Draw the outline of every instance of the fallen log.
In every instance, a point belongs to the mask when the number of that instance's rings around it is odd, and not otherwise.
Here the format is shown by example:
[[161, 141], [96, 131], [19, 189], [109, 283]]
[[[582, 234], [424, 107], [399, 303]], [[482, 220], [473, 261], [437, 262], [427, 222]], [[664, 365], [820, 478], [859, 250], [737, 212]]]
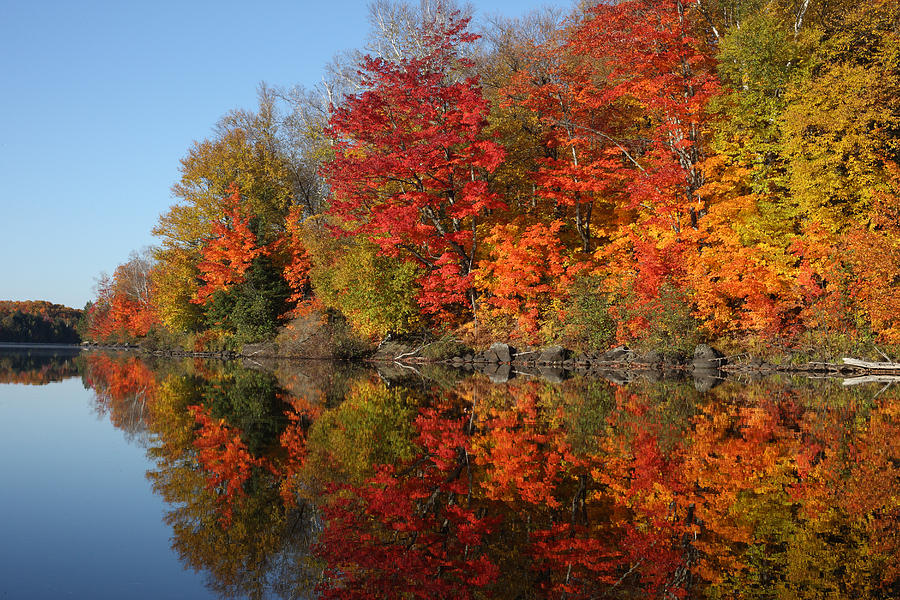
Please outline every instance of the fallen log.
[[875, 370], [894, 370], [900, 372], [900, 363], [888, 362], [873, 362], [850, 358], [842, 358], [844, 364], [864, 369]]

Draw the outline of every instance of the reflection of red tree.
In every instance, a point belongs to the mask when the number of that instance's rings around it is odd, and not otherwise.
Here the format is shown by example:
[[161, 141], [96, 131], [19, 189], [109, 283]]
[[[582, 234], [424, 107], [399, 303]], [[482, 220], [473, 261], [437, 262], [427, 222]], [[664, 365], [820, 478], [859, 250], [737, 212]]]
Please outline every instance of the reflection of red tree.
[[476, 464], [485, 466], [486, 472], [482, 484], [482, 492], [489, 498], [495, 500], [510, 500], [517, 498], [529, 504], [558, 508], [561, 504], [555, 496], [564, 461], [569, 453], [564, 437], [557, 431], [548, 431], [542, 424], [537, 411], [538, 396], [532, 385], [511, 389], [515, 403], [514, 407], [507, 409], [488, 409], [481, 421], [483, 434], [478, 436]]
[[[569, 444], [558, 409], [549, 406], [546, 386], [529, 382], [507, 386], [496, 398], [486, 398], [478, 418], [457, 408], [421, 408], [415, 422], [423, 452], [412, 464], [378, 466], [376, 475], [360, 486], [333, 486], [324, 513], [326, 524], [318, 550], [328, 564], [325, 597], [370, 597], [387, 595], [421, 597], [469, 597], [476, 594], [503, 595], [508, 586], [541, 591], [546, 597], [599, 597], [613, 590], [684, 596], [691, 582], [691, 567], [697, 556], [692, 537], [697, 527], [692, 508], [681, 507], [686, 484], [679, 472], [682, 454], [681, 446], [662, 443], [662, 428], [645, 404], [624, 393], [622, 410], [598, 436], [605, 441], [593, 452], [576, 453]], [[504, 583], [492, 586], [502, 575]]]
[[399, 467], [385, 465], [378, 467], [376, 475], [360, 486], [333, 486], [330, 499], [323, 509], [327, 523], [319, 544], [319, 554], [327, 561], [326, 578], [321, 590], [326, 598], [410, 597], [423, 598], [470, 598], [498, 577], [498, 567], [485, 552], [484, 541], [496, 523], [473, 503], [469, 457], [470, 449], [465, 428], [468, 418], [454, 416], [437, 409], [423, 409], [416, 421], [423, 453], [410, 464]]
[[545, 455], [531, 460], [553, 463], [560, 460], [561, 480], [569, 484], [557, 487], [555, 494], [565, 502], [543, 502], [547, 506], [559, 506], [549, 521], [534, 528], [530, 537], [534, 569], [542, 573], [541, 586], [547, 595], [583, 598], [603, 596], [614, 590], [642, 590], [644, 594], [681, 597], [687, 594], [694, 551], [691, 532], [694, 521], [691, 511], [679, 510], [685, 485], [680, 472], [681, 447], [663, 442], [663, 429], [650, 412], [647, 403], [618, 389], [619, 409], [608, 420], [605, 432], [598, 432], [599, 444], [595, 452], [573, 453], [560, 444], [567, 434], [563, 429], [550, 432], [549, 439], [558, 441], [543, 444]]
[[[324, 525], [317, 549], [327, 568], [321, 593], [330, 598], [395, 596], [426, 597], [680, 597], [701, 589], [711, 596], [732, 597], [760, 581], [778, 579], [785, 589], [869, 589], [878, 597], [890, 597], [898, 582], [900, 467], [900, 403], [887, 392], [876, 399], [833, 401], [775, 384], [744, 390], [726, 384], [703, 397], [670, 388], [663, 394], [609, 386], [600, 391], [604, 402], [576, 401], [573, 382], [560, 386], [520, 380], [487, 389], [475, 378], [443, 398], [403, 396], [404, 424], [411, 423], [412, 447], [397, 464], [375, 465], [363, 483], [331, 485], [320, 501]], [[302, 514], [310, 483], [328, 479], [327, 465], [307, 459], [307, 445], [335, 438], [306, 435], [315, 420], [329, 408], [292, 397], [277, 451], [253, 457], [239, 430], [217, 419], [197, 403], [189, 378], [154, 383], [152, 372], [139, 360], [88, 354], [88, 381], [98, 392], [98, 403], [119, 427], [143, 400], [153, 399], [154, 431], [163, 445], [153, 450], [175, 466], [164, 472], [166, 489], [176, 499], [188, 489], [208, 531], [197, 533], [195, 516], [183, 516], [181, 540], [196, 534], [198, 544], [212, 534], [249, 540], [293, 513]], [[372, 421], [352, 421], [365, 435]], [[202, 550], [217, 557], [220, 545]], [[240, 556], [229, 567], [240, 573]], [[273, 537], [252, 543], [279, 544]]]
[[251, 455], [242, 439], [240, 430], [227, 426], [224, 419], [213, 419], [205, 407], [194, 405], [188, 407], [199, 428], [193, 445], [198, 450], [197, 459], [207, 478], [207, 487], [210, 491], [218, 494], [218, 500], [221, 506], [221, 520], [225, 523], [230, 523], [233, 513], [232, 504], [236, 498], [245, 495], [244, 485], [250, 477], [252, 467], [264, 465], [264, 461]]

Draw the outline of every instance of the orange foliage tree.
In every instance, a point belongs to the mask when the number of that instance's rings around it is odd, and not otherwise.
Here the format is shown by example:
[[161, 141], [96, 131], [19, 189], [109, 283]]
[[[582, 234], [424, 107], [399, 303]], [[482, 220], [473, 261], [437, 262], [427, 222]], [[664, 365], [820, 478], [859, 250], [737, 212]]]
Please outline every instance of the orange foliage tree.
[[199, 404], [188, 407], [199, 428], [194, 444], [198, 452], [197, 459], [207, 478], [207, 488], [216, 494], [221, 508], [220, 517], [226, 524], [231, 521], [233, 514], [232, 502], [237, 498], [245, 495], [244, 485], [250, 477], [252, 467], [265, 464], [262, 460], [251, 455], [242, 439], [240, 430], [228, 426], [223, 419], [214, 419], [210, 414], [208, 409]]
[[97, 298], [89, 310], [88, 319], [88, 334], [98, 341], [129, 341], [146, 335], [151, 328], [160, 322], [152, 303], [150, 277], [152, 262], [146, 255], [133, 254], [131, 260], [118, 267], [111, 278], [102, 277], [98, 285]]
[[289, 212], [285, 222], [285, 230], [275, 244], [276, 250], [282, 254], [281, 262], [283, 263], [282, 273], [284, 278], [291, 290], [291, 295], [287, 300], [297, 305], [310, 299], [312, 290], [310, 278], [311, 258], [303, 239], [302, 218], [302, 210], [301, 206], [295, 206]]
[[198, 265], [200, 277], [205, 284], [197, 290], [196, 297], [192, 301], [202, 305], [210, 295], [219, 290], [226, 290], [231, 286], [242, 282], [246, 273], [255, 258], [268, 252], [267, 248], [259, 246], [256, 235], [250, 229], [249, 218], [243, 214], [241, 207], [241, 196], [236, 186], [232, 186], [230, 190], [229, 207], [225, 212], [224, 218], [213, 225], [211, 237], [207, 238], [201, 250], [202, 258]]
[[518, 334], [531, 343], [536, 341], [540, 322], [553, 299], [562, 296], [568, 291], [573, 276], [584, 264], [573, 264], [560, 239], [560, 232], [564, 224], [557, 219], [548, 225], [541, 223], [525, 226], [518, 223], [500, 224], [493, 227], [485, 242], [490, 248], [490, 257], [480, 262], [475, 285], [485, 292], [485, 304], [489, 307], [488, 311], [495, 316], [506, 316], [515, 318], [518, 324]]

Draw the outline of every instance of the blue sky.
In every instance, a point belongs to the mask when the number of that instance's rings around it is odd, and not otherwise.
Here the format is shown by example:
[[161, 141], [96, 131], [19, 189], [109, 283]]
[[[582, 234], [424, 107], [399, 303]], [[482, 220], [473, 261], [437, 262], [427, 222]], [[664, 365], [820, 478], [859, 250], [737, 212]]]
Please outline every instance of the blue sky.
[[[5, 0], [0, 6], [0, 239], [0, 300], [42, 299], [80, 308], [92, 297], [95, 278], [126, 260], [131, 251], [155, 243], [150, 231], [160, 214], [174, 201], [168, 190], [178, 177], [179, 161], [194, 140], [207, 139], [215, 122], [230, 109], [255, 107], [257, 85], [262, 81], [274, 86], [315, 85], [333, 54], [363, 46], [368, 31], [366, 2], [361, 0], [228, 2], [181, 1]], [[572, 0], [475, 0], [476, 18], [498, 14], [516, 17], [545, 4], [571, 8]]]

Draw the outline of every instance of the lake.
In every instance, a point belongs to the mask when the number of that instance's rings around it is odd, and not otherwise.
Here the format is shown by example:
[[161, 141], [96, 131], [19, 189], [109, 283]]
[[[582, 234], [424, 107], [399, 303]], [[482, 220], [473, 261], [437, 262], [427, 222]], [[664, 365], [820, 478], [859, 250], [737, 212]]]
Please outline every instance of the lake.
[[483, 375], [439, 367], [362, 366], [320, 362], [264, 363], [158, 359], [135, 354], [4, 348], [0, 358], [0, 598], [378, 598], [897, 598], [900, 586], [900, 393], [884, 383], [846, 386], [839, 380], [780, 377], [697, 386], [691, 378], [658, 381], [640, 375], [627, 382], [564, 374], [555, 382], [521, 373], [500, 384]]

